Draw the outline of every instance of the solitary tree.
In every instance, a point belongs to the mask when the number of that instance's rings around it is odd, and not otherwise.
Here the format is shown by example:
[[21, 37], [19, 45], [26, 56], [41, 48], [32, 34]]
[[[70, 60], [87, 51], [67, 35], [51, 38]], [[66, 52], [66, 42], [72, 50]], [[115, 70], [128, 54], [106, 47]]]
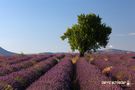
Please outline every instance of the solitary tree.
[[111, 27], [107, 26], [106, 24], [101, 22], [101, 18], [97, 15], [93, 14], [89, 14], [85, 15], [86, 14], [82, 14], [78, 16], [78, 23], [73, 25], [72, 27], [67, 29], [67, 30], [61, 38], [63, 40], [68, 39], [68, 43], [70, 44], [72, 51], [78, 50], [80, 52], [80, 56], [84, 56], [84, 54], [86, 51], [90, 51], [90, 52], [94, 51], [94, 52], [98, 49], [102, 47], [104, 47], [105, 48], [109, 40], [109, 35], [110, 35], [112, 30]]

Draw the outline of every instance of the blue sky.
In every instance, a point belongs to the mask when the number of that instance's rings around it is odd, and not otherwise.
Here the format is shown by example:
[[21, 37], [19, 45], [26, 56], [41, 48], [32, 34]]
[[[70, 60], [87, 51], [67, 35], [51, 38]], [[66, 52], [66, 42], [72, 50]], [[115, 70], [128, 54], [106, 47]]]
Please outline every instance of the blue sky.
[[102, 17], [102, 21], [106, 23], [108, 25], [112, 27], [112, 33], [110, 37], [110, 41], [107, 47], [111, 47], [119, 49], [130, 50], [135, 51], [135, 0], [81, 0], [0, 0], [0, 46], [10, 51], [21, 53], [19, 52], [30, 53], [48, 52], [64, 52], [71, 51], [69, 46], [67, 42], [65, 41], [63, 42], [60, 38], [61, 35], [66, 31], [67, 27], [70, 27], [77, 22], [77, 15], [81, 14], [82, 13], [88, 14], [89, 13], [95, 13]]

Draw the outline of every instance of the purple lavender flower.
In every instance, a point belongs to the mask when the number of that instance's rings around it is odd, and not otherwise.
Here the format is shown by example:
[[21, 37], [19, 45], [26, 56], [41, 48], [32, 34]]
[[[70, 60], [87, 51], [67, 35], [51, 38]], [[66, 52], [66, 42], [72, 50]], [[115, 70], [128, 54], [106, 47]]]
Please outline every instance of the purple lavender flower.
[[64, 59], [50, 70], [44, 75], [29, 87], [28, 86], [27, 90], [71, 90], [71, 79], [73, 75], [73, 66], [70, 59], [68, 58], [64, 58]]

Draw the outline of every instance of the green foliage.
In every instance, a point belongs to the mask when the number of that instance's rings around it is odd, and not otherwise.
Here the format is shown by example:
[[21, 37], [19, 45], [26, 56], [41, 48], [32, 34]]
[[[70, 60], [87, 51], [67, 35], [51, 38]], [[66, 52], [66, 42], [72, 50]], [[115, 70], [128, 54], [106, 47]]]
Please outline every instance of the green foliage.
[[67, 29], [67, 30], [61, 38], [63, 40], [68, 39], [68, 43], [70, 44], [71, 48], [73, 51], [77, 50], [81, 53], [82, 57], [86, 51], [95, 51], [100, 48], [103, 47], [105, 48], [109, 40], [109, 35], [110, 35], [112, 30], [111, 27], [107, 26], [106, 25], [106, 24], [101, 22], [101, 18], [98, 16], [94, 14], [90, 14], [84, 15], [86, 14], [82, 14], [78, 16], [78, 23], [73, 25], [72, 27]]
[[21, 76], [17, 76], [13, 79], [17, 81], [15, 82], [22, 84], [20, 85], [25, 86], [27, 81], [22, 77]]

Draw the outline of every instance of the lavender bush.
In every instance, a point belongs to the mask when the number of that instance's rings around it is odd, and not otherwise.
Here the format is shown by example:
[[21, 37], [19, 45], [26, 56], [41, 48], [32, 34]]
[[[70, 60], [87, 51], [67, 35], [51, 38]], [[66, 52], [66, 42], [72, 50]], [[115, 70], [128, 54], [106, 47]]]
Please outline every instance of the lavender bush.
[[10, 85], [10, 88], [13, 88], [15, 90], [23, 90], [34, 81], [37, 79], [52, 67], [57, 63], [56, 59], [55, 61], [54, 58], [50, 58], [37, 64], [29, 68], [21, 70], [17, 72], [12, 73], [8, 75], [0, 77], [0, 88], [2, 88], [2, 90], [6, 90]]
[[64, 59], [49, 71], [38, 80], [29, 87], [28, 86], [27, 90], [71, 90], [71, 79], [73, 75], [73, 66], [70, 59], [68, 58], [64, 58]]
[[18, 71], [22, 69], [28, 68], [29, 67], [43, 60], [45, 60], [51, 56], [45, 56], [43, 57], [36, 57], [33, 59], [32, 59], [25, 61], [15, 64], [9, 65], [2, 67], [0, 67], [0, 72], [1, 70], [0, 75], [1, 76], [3, 76], [10, 73]]
[[78, 86], [77, 90], [122, 90], [119, 86], [110, 84], [101, 84], [102, 81], [109, 81], [111, 80], [103, 75], [102, 74], [99, 69], [92, 65], [88, 63], [87, 62], [84, 58], [80, 59], [76, 64], [76, 69], [77, 67], [76, 72], [76, 76], [77, 74], [76, 81]]
[[111, 61], [106, 61], [102, 59], [95, 59], [97, 60], [93, 60], [91, 63], [95, 65], [100, 69], [103, 70], [105, 68], [113, 65], [113, 64], [109, 62]]

